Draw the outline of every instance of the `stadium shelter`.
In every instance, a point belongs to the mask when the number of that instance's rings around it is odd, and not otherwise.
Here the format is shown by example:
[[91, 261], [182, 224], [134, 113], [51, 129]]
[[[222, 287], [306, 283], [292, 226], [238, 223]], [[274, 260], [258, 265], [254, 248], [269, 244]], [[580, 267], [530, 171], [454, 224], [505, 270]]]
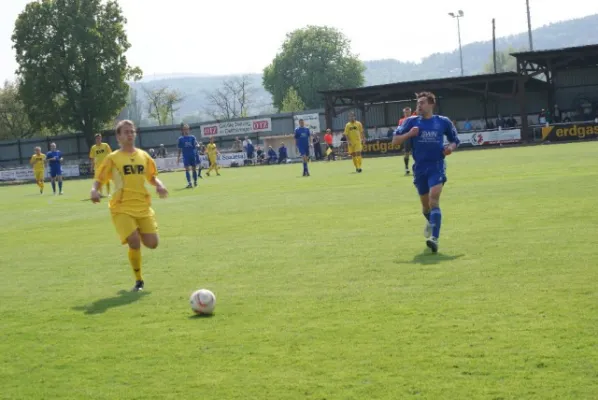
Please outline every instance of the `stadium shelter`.
[[393, 83], [366, 87], [326, 91], [320, 92], [325, 98], [325, 109], [327, 126], [332, 126], [333, 119], [338, 115], [347, 111], [356, 109], [360, 111], [361, 121], [365, 128], [369, 126], [368, 119], [368, 109], [375, 105], [384, 104], [384, 122], [389, 126], [398, 123], [393, 117], [389, 118], [390, 113], [396, 115], [396, 111], [390, 112], [391, 107], [396, 108], [397, 104], [400, 109], [408, 105], [415, 108], [415, 92], [432, 91], [437, 97], [437, 113], [450, 116], [454, 120], [464, 120], [478, 114], [483, 121], [494, 118], [499, 114], [504, 115], [519, 114], [520, 110], [517, 101], [521, 91], [520, 84], [524, 83], [526, 92], [535, 94], [537, 104], [547, 93], [547, 84], [540, 79], [532, 78], [521, 81], [518, 74], [514, 72], [501, 73]]
[[[546, 82], [548, 86], [547, 97], [547, 103], [551, 112], [554, 105], [559, 105], [560, 111], [573, 111], [581, 115], [588, 105], [598, 101], [598, 45], [582, 46], [551, 50], [519, 52], [510, 54], [517, 59], [517, 72], [522, 82], [526, 83], [538, 77]], [[523, 90], [519, 92], [519, 105], [527, 104], [527, 84], [521, 84]], [[527, 131], [528, 127], [523, 125], [522, 130]], [[522, 107], [522, 114], [526, 112], [526, 108]], [[593, 118], [595, 114], [588, 117]], [[524, 122], [528, 119], [524, 118]]]

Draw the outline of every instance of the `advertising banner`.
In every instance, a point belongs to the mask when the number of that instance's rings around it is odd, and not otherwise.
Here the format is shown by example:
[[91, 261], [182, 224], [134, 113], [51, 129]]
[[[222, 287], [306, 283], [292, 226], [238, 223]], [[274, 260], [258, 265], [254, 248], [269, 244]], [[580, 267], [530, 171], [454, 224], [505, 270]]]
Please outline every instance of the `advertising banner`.
[[304, 125], [309, 128], [312, 133], [321, 133], [320, 120], [318, 112], [311, 114], [294, 115], [294, 127], [297, 128], [299, 127], [299, 120], [302, 119], [304, 120]]
[[542, 127], [542, 140], [554, 142], [567, 141], [573, 141], [597, 139], [598, 137], [598, 122], [584, 122], [580, 123], [572, 123], [553, 125], [546, 127]]
[[[461, 143], [460, 147], [497, 145], [502, 144], [519, 143], [521, 140], [521, 133], [520, 129], [509, 129], [505, 130], [485, 131], [478, 132], [464, 133], [457, 134]], [[449, 143], [445, 136], [444, 144]]]
[[272, 132], [272, 122], [271, 118], [260, 118], [260, 119], [229, 121], [204, 125], [200, 125], [201, 137], [235, 136], [244, 136], [252, 133], [261, 132]]
[[[0, 181], [34, 181], [34, 176], [33, 169], [26, 167], [21, 167], [13, 169], [0, 171]], [[62, 167], [63, 177], [76, 177], [80, 176], [79, 169], [79, 165], [63, 165]], [[49, 168], [45, 168], [45, 177], [46, 179], [50, 178], [50, 172]]]

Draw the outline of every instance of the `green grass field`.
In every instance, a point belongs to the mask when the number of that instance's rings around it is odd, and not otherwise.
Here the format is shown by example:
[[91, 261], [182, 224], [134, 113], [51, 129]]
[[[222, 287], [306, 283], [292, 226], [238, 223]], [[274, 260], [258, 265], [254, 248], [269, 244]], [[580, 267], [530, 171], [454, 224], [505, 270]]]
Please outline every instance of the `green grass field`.
[[[142, 252], [146, 291], [140, 294], [124, 293], [135, 283], [125, 252], [112, 228], [106, 204], [94, 205], [85, 200], [92, 181], [67, 181], [64, 196], [39, 195], [34, 185], [0, 188], [0, 335], [0, 398], [7, 399], [420, 399], [598, 399], [598, 211], [598, 142], [562, 145], [459, 152], [448, 159], [449, 182], [442, 197], [443, 225], [440, 254], [430, 255], [425, 247], [419, 202], [411, 178], [402, 176], [402, 158], [364, 159], [364, 174], [355, 174], [350, 161], [311, 164], [312, 178], [300, 178], [301, 165], [222, 170], [222, 176], [204, 179], [197, 190], [184, 190], [183, 172], [161, 175], [171, 192], [169, 200], [153, 200], [162, 236], [158, 250]], [[191, 292], [203, 286], [214, 291], [219, 301], [212, 318], [193, 317], [187, 300]]]

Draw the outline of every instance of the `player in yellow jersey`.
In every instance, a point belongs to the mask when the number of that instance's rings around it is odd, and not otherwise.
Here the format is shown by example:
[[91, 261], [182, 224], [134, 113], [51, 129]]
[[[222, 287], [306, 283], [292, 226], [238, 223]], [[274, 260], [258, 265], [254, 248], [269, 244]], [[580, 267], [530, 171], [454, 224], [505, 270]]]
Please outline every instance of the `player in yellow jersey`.
[[348, 150], [349, 154], [351, 154], [355, 168], [356, 168], [356, 172], [361, 173], [362, 171], [362, 158], [361, 154], [363, 146], [364, 138], [363, 125], [358, 121], [356, 121], [355, 114], [354, 112], [349, 112], [349, 122], [345, 125], [344, 133], [347, 139], [348, 143]]
[[210, 137], [210, 142], [206, 147], [209, 163], [209, 168], [207, 173], [205, 175], [210, 176], [210, 171], [215, 170], [218, 176], [220, 176], [219, 169], [219, 165], [218, 167], [217, 160], [218, 152], [216, 144], [214, 142], [214, 137]]
[[100, 186], [111, 180], [115, 183], [115, 190], [109, 204], [113, 223], [122, 243], [129, 246], [128, 257], [136, 279], [133, 291], [143, 290], [144, 283], [141, 271], [141, 243], [151, 249], [157, 248], [159, 240], [157, 230], [157, 225], [154, 212], [151, 206], [151, 196], [144, 185], [146, 181], [155, 186], [158, 194], [162, 198], [167, 197], [168, 193], [167, 189], [157, 177], [158, 172], [154, 161], [150, 155], [144, 151], [135, 147], [136, 130], [133, 121], [123, 120], [116, 125], [116, 137], [120, 145], [120, 149], [109, 154], [100, 165], [98, 174], [90, 193], [91, 200], [97, 204], [100, 200]]
[[[110, 145], [102, 142], [102, 135], [98, 133], [95, 136], [95, 145], [92, 146], [90, 150], [89, 157], [93, 167], [94, 171], [94, 180], [97, 180], [99, 168], [104, 159], [112, 152]], [[110, 193], [110, 185], [109, 181], [106, 185], [106, 193], [109, 197]], [[99, 188], [101, 195], [102, 188], [102, 184]]]
[[45, 169], [46, 155], [41, 152], [41, 147], [34, 147], [34, 153], [30, 159], [30, 163], [33, 168], [34, 176], [36, 183], [40, 189], [40, 194], [43, 194], [44, 187]]

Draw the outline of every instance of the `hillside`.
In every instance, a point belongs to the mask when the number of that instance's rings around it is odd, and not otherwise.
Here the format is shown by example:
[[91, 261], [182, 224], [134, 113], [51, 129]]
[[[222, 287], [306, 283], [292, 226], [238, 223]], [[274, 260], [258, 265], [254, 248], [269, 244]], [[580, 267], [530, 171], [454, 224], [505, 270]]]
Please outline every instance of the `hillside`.
[[[390, 59], [384, 60], [365, 61], [366, 70], [365, 74], [366, 86], [401, 81], [440, 78], [459, 75], [459, 49], [449, 53], [438, 53], [428, 56], [419, 63], [408, 63]], [[205, 118], [204, 111], [207, 105], [205, 93], [217, 89], [227, 77], [223, 76], [183, 76], [162, 77], [150, 77], [131, 85], [137, 89], [161, 87], [167, 87], [178, 90], [184, 95], [185, 99], [180, 106], [179, 115], [190, 122]], [[583, 18], [551, 24], [537, 29], [533, 31], [534, 45], [536, 50], [586, 45], [598, 43], [598, 14]], [[491, 41], [473, 43], [463, 46], [463, 58], [465, 74], [477, 74], [482, 72], [484, 66], [489, 60], [492, 50]], [[250, 77], [255, 88], [253, 113], [268, 112], [272, 110], [270, 94], [261, 86], [261, 74], [252, 74]], [[512, 36], [497, 38], [497, 51], [504, 50], [510, 47], [527, 50], [528, 42], [527, 32]]]

